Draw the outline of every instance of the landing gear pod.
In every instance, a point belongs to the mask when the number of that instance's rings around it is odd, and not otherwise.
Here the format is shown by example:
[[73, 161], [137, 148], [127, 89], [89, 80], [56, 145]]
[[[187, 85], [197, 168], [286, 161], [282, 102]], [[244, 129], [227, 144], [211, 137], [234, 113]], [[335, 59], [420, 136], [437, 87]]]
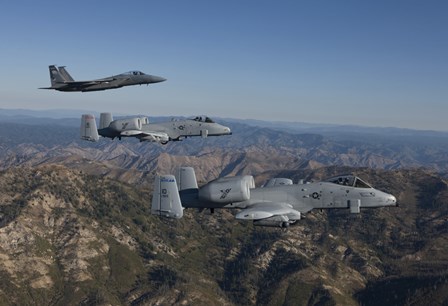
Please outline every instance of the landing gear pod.
[[253, 222], [254, 226], [274, 227], [287, 228], [290, 226], [290, 222], [294, 222], [296, 221], [291, 221], [285, 216], [275, 216], [270, 218], [258, 220], [254, 220]]

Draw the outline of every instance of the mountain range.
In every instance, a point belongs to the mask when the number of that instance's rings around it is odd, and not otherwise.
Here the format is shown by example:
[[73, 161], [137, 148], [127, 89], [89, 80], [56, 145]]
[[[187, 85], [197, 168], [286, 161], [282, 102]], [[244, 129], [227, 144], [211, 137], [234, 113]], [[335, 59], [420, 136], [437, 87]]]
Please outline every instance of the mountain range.
[[[180, 142], [163, 145], [145, 142], [141, 143], [132, 139], [119, 140], [102, 139], [96, 144], [83, 142], [79, 138], [79, 118], [60, 118], [30, 117], [26, 111], [22, 116], [18, 110], [12, 113], [0, 114], [0, 158], [3, 162], [0, 167], [4, 169], [24, 163], [34, 165], [68, 156], [74, 159], [79, 158], [97, 162], [104, 162], [122, 169], [134, 169], [140, 171], [165, 170], [159, 167], [159, 159], [172, 159], [175, 166], [184, 160], [195, 166], [202, 164], [214, 169], [214, 176], [242, 173], [259, 170], [281, 170], [285, 167], [296, 168], [328, 166], [332, 165], [386, 169], [413, 168], [423, 167], [434, 171], [444, 176], [448, 173], [448, 133], [396, 129], [392, 132], [385, 128], [335, 127], [323, 133], [317, 133], [307, 128], [305, 133], [283, 129], [279, 126], [270, 128], [261, 126], [250, 125], [237, 120], [217, 121], [232, 127], [233, 136], [211, 137], [204, 139], [191, 138]], [[149, 118], [153, 121], [167, 120], [169, 118]], [[228, 159], [223, 163], [219, 161], [223, 159]]]
[[[231, 127], [234, 135], [203, 139], [191, 139], [163, 145], [126, 139], [121, 141], [102, 139], [98, 143], [82, 142], [79, 138], [79, 119], [62, 114], [45, 117], [46, 112], [30, 113], [0, 110], [0, 305], [347, 305], [445, 305], [448, 301], [448, 253], [446, 249], [448, 237], [448, 191], [446, 178], [448, 171], [448, 133], [439, 132], [332, 126], [299, 128], [299, 123], [288, 129], [280, 123], [251, 122], [228, 119], [216, 120]], [[401, 207], [367, 210], [356, 216], [344, 210], [313, 211], [288, 230], [261, 228], [234, 219], [234, 211], [218, 210], [213, 214], [208, 211], [187, 210], [182, 220], [160, 219], [149, 214], [154, 175], [172, 173], [180, 165], [194, 166], [200, 184], [225, 175], [253, 174], [258, 186], [273, 176], [309, 181], [349, 172], [358, 175], [377, 188], [395, 194]]]

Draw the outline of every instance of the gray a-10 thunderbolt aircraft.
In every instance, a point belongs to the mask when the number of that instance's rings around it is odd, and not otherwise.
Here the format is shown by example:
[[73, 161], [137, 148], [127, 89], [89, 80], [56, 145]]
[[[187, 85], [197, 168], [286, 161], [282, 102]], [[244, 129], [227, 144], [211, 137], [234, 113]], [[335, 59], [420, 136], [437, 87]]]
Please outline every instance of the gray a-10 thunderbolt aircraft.
[[182, 217], [184, 208], [211, 209], [212, 213], [215, 208], [236, 208], [241, 209], [236, 215], [236, 219], [245, 220], [251, 220], [255, 226], [287, 227], [301, 218], [301, 214], [306, 213], [314, 209], [324, 209], [341, 208], [350, 209], [350, 213], [360, 213], [360, 208], [372, 208], [390, 206], [397, 206], [396, 198], [392, 195], [373, 188], [358, 177], [351, 175], [344, 175], [332, 178], [319, 182], [293, 184], [292, 180], [284, 178], [274, 178], [268, 181], [263, 187], [255, 188], [254, 180], [252, 176], [223, 177], [210, 182], [198, 189], [194, 169], [190, 167], [181, 167], [175, 175], [164, 175], [156, 177], [154, 185], [151, 214], [178, 219]]
[[117, 138], [121, 140], [122, 137], [135, 137], [142, 141], [158, 142], [165, 145], [169, 141], [179, 141], [187, 137], [198, 136], [205, 138], [208, 136], [232, 135], [230, 128], [219, 124], [215, 122], [207, 116], [197, 116], [190, 119], [180, 120], [173, 120], [166, 122], [150, 123], [147, 117], [138, 117], [113, 120], [112, 114], [108, 113], [100, 113], [100, 128], [97, 129], [96, 121], [94, 116], [90, 114], [83, 114], [81, 120], [81, 130], [80, 128], [81, 139], [95, 142], [99, 140], [99, 136], [110, 138]]
[[84, 81], [75, 81], [67, 71], [64, 66], [57, 67], [51, 64], [49, 67], [51, 87], [44, 87], [38, 89], [51, 89], [68, 92], [76, 92], [99, 91], [118, 88], [125, 86], [148, 84], [162, 82], [166, 80], [165, 78], [152, 75], [148, 75], [139, 71], [132, 71], [100, 79]]

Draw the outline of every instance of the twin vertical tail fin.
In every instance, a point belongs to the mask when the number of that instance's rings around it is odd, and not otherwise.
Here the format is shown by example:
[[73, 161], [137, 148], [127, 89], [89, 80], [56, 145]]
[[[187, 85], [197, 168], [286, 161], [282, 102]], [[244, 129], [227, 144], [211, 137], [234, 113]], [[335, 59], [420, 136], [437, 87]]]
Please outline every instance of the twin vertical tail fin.
[[103, 129], [109, 127], [110, 124], [113, 120], [112, 114], [110, 113], [101, 113], [100, 116], [100, 129]]
[[95, 118], [93, 115], [89, 114], [83, 114], [81, 120], [80, 135], [81, 139], [89, 141], [95, 142], [99, 140], [99, 137], [97, 128]]
[[52, 87], [57, 86], [59, 82], [60, 83], [64, 83], [65, 81], [63, 77], [61, 75], [56, 67], [57, 66], [51, 65], [49, 66], [50, 78]]
[[62, 77], [64, 80], [65, 81], [70, 82], [74, 82], [74, 80], [69, 73], [65, 70], [65, 66], [60, 66], [59, 68], [58, 66], [59, 72], [59, 73]]
[[177, 185], [179, 190], [181, 191], [191, 189], [198, 189], [197, 180], [196, 178], [194, 169], [191, 167], [181, 167], [177, 169], [176, 176]]
[[161, 176], [157, 176], [155, 180], [154, 185], [153, 195], [151, 209], [151, 214], [165, 217], [178, 219], [182, 218], [183, 214], [183, 209], [180, 198], [175, 177], [172, 175], [163, 175]]

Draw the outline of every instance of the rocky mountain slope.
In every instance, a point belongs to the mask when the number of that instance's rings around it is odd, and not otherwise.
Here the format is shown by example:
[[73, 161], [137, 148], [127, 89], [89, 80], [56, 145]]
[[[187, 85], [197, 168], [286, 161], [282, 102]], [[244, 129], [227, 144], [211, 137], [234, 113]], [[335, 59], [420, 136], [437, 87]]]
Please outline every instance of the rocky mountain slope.
[[[369, 133], [333, 133], [334, 127], [330, 127], [321, 134], [307, 133], [290, 128], [290, 132], [232, 122], [233, 136], [189, 140], [164, 146], [152, 143], [139, 143], [134, 140], [112, 141], [104, 139], [97, 144], [79, 141], [77, 120], [27, 118], [21, 123], [0, 121], [0, 305], [65, 305], [70, 304], [93, 305], [255, 305], [350, 305], [405, 304], [426, 305], [430, 300], [434, 305], [448, 303], [447, 264], [448, 193], [445, 179], [448, 172], [448, 142], [445, 134], [429, 133], [410, 135], [408, 131], [390, 131], [393, 135]], [[161, 220], [149, 214], [154, 175], [171, 173], [180, 165], [194, 166], [200, 183], [225, 175], [252, 174], [259, 185], [272, 176], [311, 180], [353, 171], [378, 188], [392, 193], [398, 197], [400, 208], [365, 210], [359, 215], [351, 215], [346, 211], [314, 211], [289, 230], [258, 228], [234, 220], [232, 211], [202, 212], [187, 210], [183, 220]]]
[[424, 167], [445, 175], [448, 171], [448, 139], [441, 136], [425, 142], [419, 138], [412, 142], [412, 136], [378, 140], [373, 136], [365, 134], [363, 139], [346, 140], [337, 140], [315, 134], [293, 134], [265, 128], [260, 128], [236, 123], [232, 123], [233, 136], [211, 137], [204, 139], [187, 139], [181, 142], [162, 145], [151, 143], [140, 143], [132, 139], [118, 140], [101, 139], [99, 143], [91, 143], [78, 140], [79, 127], [65, 126], [0, 123], [0, 169], [21, 165], [35, 165], [58, 162], [75, 166], [83, 161], [99, 162], [105, 168], [120, 170], [125, 169], [135, 170], [142, 176], [146, 176], [145, 172], [164, 171], [171, 171], [173, 167], [183, 163], [198, 167], [215, 169], [216, 176], [240, 173], [250, 173], [255, 174], [269, 170], [279, 170], [287, 168], [314, 168], [331, 165], [385, 169], [394, 169]]
[[[448, 253], [446, 249], [448, 234], [448, 195], [447, 182], [436, 174], [422, 170], [395, 170], [391, 171], [334, 167], [263, 172], [255, 178], [257, 183], [274, 176], [315, 179], [347, 171], [354, 172], [381, 189], [394, 193], [401, 204], [399, 208], [364, 210], [357, 216], [342, 210], [310, 212], [298, 225], [285, 231], [269, 228], [254, 228], [251, 224], [235, 221], [232, 211], [202, 212], [187, 209], [185, 218], [178, 220], [160, 219], [149, 214], [151, 191], [151, 178], [138, 187], [99, 175], [92, 175], [60, 165], [47, 164], [38, 166], [11, 168], [0, 172], [0, 304], [57, 305], [77, 304], [88, 305], [279, 305], [350, 305], [393, 304], [436, 305], [448, 302]], [[200, 177], [212, 176], [201, 172]]]

